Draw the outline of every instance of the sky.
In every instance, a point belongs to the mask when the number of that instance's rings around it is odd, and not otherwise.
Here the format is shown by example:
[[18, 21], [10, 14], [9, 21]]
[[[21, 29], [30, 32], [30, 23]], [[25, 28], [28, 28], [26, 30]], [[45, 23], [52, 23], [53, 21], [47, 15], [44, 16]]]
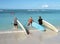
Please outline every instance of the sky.
[[60, 9], [60, 0], [0, 0], [0, 9]]

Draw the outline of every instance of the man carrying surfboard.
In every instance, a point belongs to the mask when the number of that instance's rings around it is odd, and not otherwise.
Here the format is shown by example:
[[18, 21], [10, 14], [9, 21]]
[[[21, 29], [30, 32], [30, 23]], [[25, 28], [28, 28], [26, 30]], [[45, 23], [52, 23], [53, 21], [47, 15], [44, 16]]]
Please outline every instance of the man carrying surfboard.
[[28, 21], [28, 26], [33, 24], [32, 23], [33, 20], [31, 16]]
[[40, 15], [39, 17], [38, 22], [41, 26], [42, 24], [42, 19]]
[[[42, 16], [39, 16], [38, 22], [41, 26], [43, 24], [42, 20], [44, 20], [40, 17]], [[46, 29], [43, 30], [46, 31]]]

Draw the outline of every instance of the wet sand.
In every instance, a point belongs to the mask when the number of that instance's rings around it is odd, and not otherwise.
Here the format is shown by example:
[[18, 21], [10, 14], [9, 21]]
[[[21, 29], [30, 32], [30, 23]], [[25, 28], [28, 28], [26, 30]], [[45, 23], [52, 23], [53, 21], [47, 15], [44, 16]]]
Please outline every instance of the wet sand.
[[39, 31], [32, 28], [28, 28], [28, 29], [32, 29], [28, 31], [30, 31], [30, 34], [29, 35], [25, 35], [23, 31], [21, 32], [17, 32], [5, 33], [0, 33], [0, 44], [60, 44], [60, 32], [56, 33], [57, 32], [52, 31], [49, 29], [48, 28], [46, 32]]

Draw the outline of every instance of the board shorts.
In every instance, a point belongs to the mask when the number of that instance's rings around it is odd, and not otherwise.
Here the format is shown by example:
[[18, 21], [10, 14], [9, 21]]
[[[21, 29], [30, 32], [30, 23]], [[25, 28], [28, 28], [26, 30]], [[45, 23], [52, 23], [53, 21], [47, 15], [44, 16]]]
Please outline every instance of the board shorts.
[[14, 26], [17, 26], [17, 24], [14, 24]]

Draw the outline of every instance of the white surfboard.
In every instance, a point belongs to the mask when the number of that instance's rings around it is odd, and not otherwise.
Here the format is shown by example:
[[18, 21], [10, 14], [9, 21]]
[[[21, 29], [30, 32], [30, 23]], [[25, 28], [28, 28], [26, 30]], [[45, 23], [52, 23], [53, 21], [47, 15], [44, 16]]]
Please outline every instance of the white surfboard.
[[57, 28], [48, 22], [44, 20], [42, 20], [44, 26], [45, 26], [56, 32], [58, 32]]
[[17, 21], [20, 26], [24, 31], [27, 36], [27, 34], [26, 29], [24, 27], [21, 23], [21, 21], [20, 23], [18, 19]]

